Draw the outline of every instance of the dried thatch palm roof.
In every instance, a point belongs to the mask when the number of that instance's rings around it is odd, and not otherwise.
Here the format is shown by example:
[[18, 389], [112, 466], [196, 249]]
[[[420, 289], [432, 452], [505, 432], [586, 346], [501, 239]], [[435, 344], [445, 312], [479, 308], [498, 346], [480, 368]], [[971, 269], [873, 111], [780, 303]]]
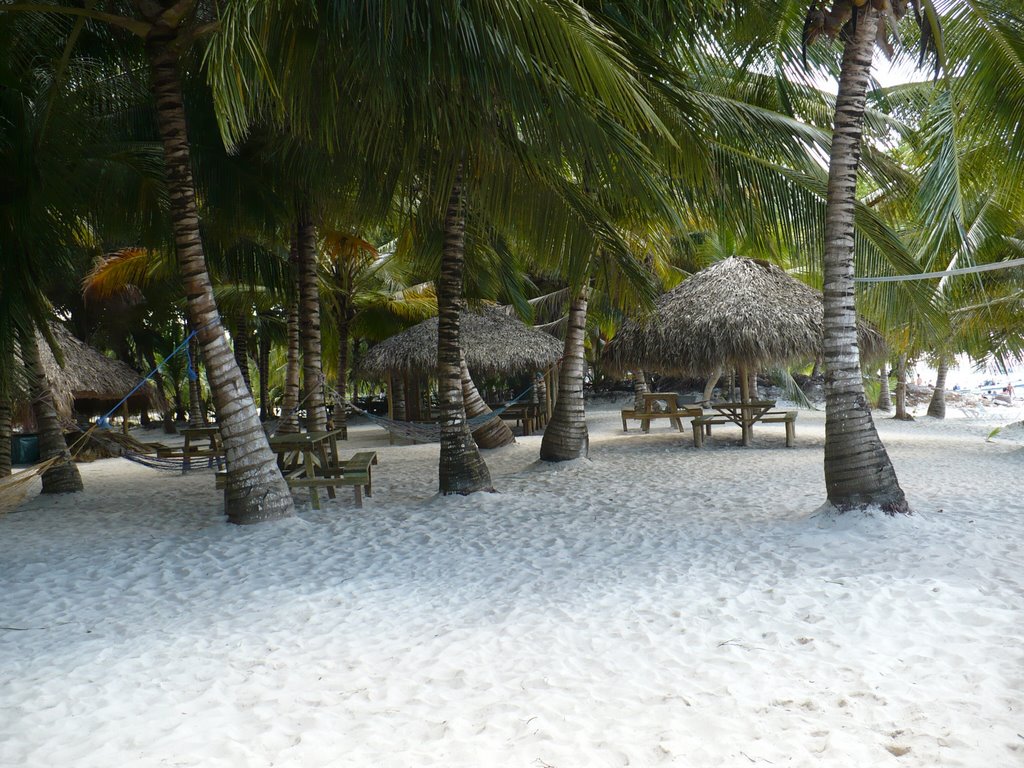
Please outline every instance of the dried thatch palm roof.
[[[468, 367], [474, 374], [519, 373], [549, 367], [562, 356], [562, 343], [551, 335], [531, 328], [499, 308], [491, 307], [486, 309], [461, 312], [460, 341], [465, 352]], [[433, 373], [437, 365], [438, 319], [434, 316], [374, 346], [362, 359], [359, 368], [365, 375], [379, 377], [397, 373], [407, 374]]]
[[[90, 414], [104, 413], [116, 404], [138, 384], [142, 376], [125, 363], [108, 357], [78, 339], [59, 323], [51, 323], [50, 327], [63, 353], [64, 367], [59, 366], [46, 341], [38, 337], [41, 358], [45, 375], [52, 389], [58, 411], [63, 417], [69, 417], [74, 412]], [[128, 409], [136, 412], [146, 409], [163, 410], [167, 405], [162, 395], [150, 381], [128, 400]]]
[[[624, 323], [606, 350], [609, 365], [620, 370], [640, 369], [685, 375], [708, 375], [721, 368], [755, 369], [774, 364], [811, 360], [821, 353], [823, 334], [823, 303], [821, 293], [795, 279], [776, 266], [764, 261], [732, 256], [693, 275], [658, 299], [653, 313], [641, 321], [630, 320]], [[864, 322], [859, 330], [862, 357], [876, 358], [885, 354], [884, 339]]]

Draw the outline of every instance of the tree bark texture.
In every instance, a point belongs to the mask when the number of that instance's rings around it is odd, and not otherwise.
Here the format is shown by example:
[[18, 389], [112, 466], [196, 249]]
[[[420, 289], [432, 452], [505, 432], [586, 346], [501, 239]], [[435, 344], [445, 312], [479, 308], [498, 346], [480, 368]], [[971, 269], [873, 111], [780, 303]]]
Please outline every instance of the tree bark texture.
[[262, 333], [258, 341], [258, 364], [260, 416], [261, 422], [269, 419], [271, 414], [270, 395], [270, 357], [272, 349], [272, 342], [269, 334]]
[[390, 383], [389, 394], [391, 398], [391, 419], [398, 421], [407, 421], [406, 398], [406, 388], [404, 376], [391, 374], [390, 379]]
[[647, 384], [646, 373], [642, 370], [634, 372], [634, 410], [638, 411], [642, 411], [645, 407], [644, 395], [649, 392], [649, 388]]
[[30, 387], [33, 415], [37, 425], [40, 460], [44, 461], [54, 457], [62, 457], [42, 474], [42, 493], [68, 493], [82, 491], [84, 487], [79, 470], [73, 461], [64, 436], [64, 431], [57, 412], [52, 391], [45, 376], [36, 335], [30, 332], [21, 337], [22, 357]]
[[895, 413], [894, 418], [898, 420], [912, 420], [912, 417], [908, 414], [906, 406], [907, 392], [907, 373], [908, 365], [906, 355], [901, 355], [898, 360], [897, 367], [897, 383], [895, 395]]
[[297, 411], [300, 397], [301, 347], [300, 337], [299, 304], [298, 249], [297, 240], [293, 239], [290, 251], [290, 258], [293, 286], [292, 299], [288, 307], [287, 330], [287, 354], [284, 389], [283, 394], [281, 420], [277, 430], [278, 434], [296, 433], [300, 429]]
[[938, 362], [937, 372], [935, 386], [929, 405], [927, 412], [928, 416], [938, 419], [944, 419], [946, 412], [946, 402], [945, 397], [946, 383], [949, 365], [948, 358], [942, 357]]
[[540, 450], [540, 459], [547, 461], [562, 461], [588, 457], [589, 451], [589, 436], [586, 421], [583, 388], [586, 366], [584, 344], [588, 302], [588, 289], [584, 285], [570, 303], [568, 323], [558, 383], [558, 394], [551, 420], [545, 429]]
[[0, 395], [0, 478], [10, 476], [12, 471], [12, 402], [10, 397], [6, 395]]
[[[515, 443], [515, 437], [508, 425], [499, 417], [495, 417], [483, 423], [472, 432], [473, 437], [479, 447], [483, 449], [492, 449]], [[463, 354], [461, 358], [461, 375], [462, 389], [467, 419], [474, 419], [493, 412], [481, 396], [472, 378]]]
[[299, 217], [297, 239], [299, 263], [299, 326], [302, 352], [303, 406], [307, 415], [307, 431], [324, 431], [327, 426], [324, 391], [325, 387], [322, 363], [319, 283], [318, 279], [315, 228], [308, 214]]
[[252, 392], [251, 379], [249, 367], [249, 352], [248, 348], [249, 336], [249, 320], [247, 312], [241, 312], [236, 319], [236, 333], [232, 340], [235, 359], [246, 387]]
[[202, 245], [184, 106], [175, 45], [177, 31], [156, 23], [146, 45], [156, 106], [157, 127], [162, 141], [177, 259], [192, 325], [196, 328], [217, 415], [227, 463], [225, 506], [228, 522], [250, 524], [294, 515], [294, 503], [263, 430], [254, 401], [235, 360], [218, 311]]
[[877, 406], [879, 410], [888, 412], [892, 410], [892, 400], [889, 381], [889, 376], [888, 365], [883, 365], [880, 371], [880, 386]]
[[348, 386], [349, 382], [348, 375], [350, 364], [350, 327], [352, 318], [350, 310], [348, 297], [343, 297], [340, 302], [341, 306], [338, 318], [338, 366], [335, 389], [336, 393], [335, 398], [334, 425], [335, 429], [342, 430], [342, 438], [347, 440], [347, 418]]
[[886, 450], [878, 436], [863, 389], [859, 357], [854, 296], [854, 216], [867, 87], [869, 83], [878, 14], [868, 3], [859, 15], [855, 33], [845, 44], [841, 68], [829, 168], [824, 255], [824, 353], [826, 408], [826, 433], [824, 470], [828, 499], [839, 512], [876, 505], [891, 515], [910, 511]]
[[460, 343], [460, 311], [462, 304], [465, 232], [465, 216], [463, 207], [462, 172], [459, 168], [452, 188], [444, 222], [444, 240], [437, 291], [438, 313], [438, 394], [440, 413], [439, 491], [443, 494], [467, 494], [484, 490], [493, 490], [489, 471], [470, 432], [463, 398], [461, 366], [462, 353]]
[[188, 345], [189, 359], [192, 372], [187, 374], [189, 383], [189, 423], [194, 426], [205, 425], [207, 421], [206, 410], [202, 401], [202, 389], [200, 375], [201, 365], [199, 347], [199, 343], [196, 337], [192, 337]]

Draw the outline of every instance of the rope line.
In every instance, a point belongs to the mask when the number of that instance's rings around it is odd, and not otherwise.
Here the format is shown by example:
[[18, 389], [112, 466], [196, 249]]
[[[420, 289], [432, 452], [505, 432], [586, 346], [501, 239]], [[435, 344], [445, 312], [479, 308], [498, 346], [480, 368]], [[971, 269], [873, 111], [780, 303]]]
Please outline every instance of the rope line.
[[868, 283], [877, 283], [919, 280], [947, 276], [977, 273], [998, 270], [1020, 266], [1024, 266], [1024, 258], [1020, 258], [996, 263], [932, 272], [907, 275], [897, 275], [873, 277], [855, 277], [853, 282]]

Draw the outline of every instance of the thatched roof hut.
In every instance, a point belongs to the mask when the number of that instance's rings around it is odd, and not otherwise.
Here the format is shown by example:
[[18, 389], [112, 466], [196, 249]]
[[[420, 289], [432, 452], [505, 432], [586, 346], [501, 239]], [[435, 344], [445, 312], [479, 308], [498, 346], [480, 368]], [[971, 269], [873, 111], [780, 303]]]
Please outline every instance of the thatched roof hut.
[[[530, 372], [553, 365], [562, 355], [563, 344], [555, 337], [527, 326], [517, 318], [496, 307], [489, 307], [480, 310], [463, 311], [460, 316], [460, 339], [469, 369], [475, 374], [516, 373]], [[359, 369], [367, 376], [382, 378], [392, 374], [433, 374], [437, 365], [438, 319], [434, 316], [372, 347], [360, 362]]]
[[[64, 360], [63, 368], [58, 364], [47, 342], [39, 335], [38, 341], [44, 373], [52, 389], [58, 414], [69, 419], [72, 414], [96, 415], [105, 413], [114, 406], [138, 384], [143, 376], [125, 363], [106, 356], [77, 338], [59, 323], [51, 323], [50, 327], [61, 349]], [[164, 410], [167, 402], [151, 381], [130, 397], [127, 403], [129, 411], [136, 413], [146, 410]]]
[[[766, 366], [811, 360], [820, 355], [823, 341], [823, 302], [821, 293], [785, 273], [781, 268], [764, 261], [733, 256], [696, 273], [657, 300], [654, 311], [642, 320], [625, 322], [605, 351], [609, 365], [620, 370], [639, 369], [689, 376], [705, 376], [721, 368], [752, 371]], [[864, 322], [859, 331], [862, 358], [875, 360], [885, 355], [884, 339]]]

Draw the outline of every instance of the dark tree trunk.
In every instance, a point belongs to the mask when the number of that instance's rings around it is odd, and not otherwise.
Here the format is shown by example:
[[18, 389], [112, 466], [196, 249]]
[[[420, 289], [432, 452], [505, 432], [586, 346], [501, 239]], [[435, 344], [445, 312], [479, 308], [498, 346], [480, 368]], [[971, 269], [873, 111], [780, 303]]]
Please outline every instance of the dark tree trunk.
[[338, 368], [336, 382], [334, 424], [335, 428], [343, 431], [343, 438], [347, 438], [347, 416], [348, 388], [349, 384], [348, 373], [350, 364], [349, 357], [351, 313], [349, 309], [347, 296], [341, 300], [341, 308], [338, 319], [338, 333], [339, 339]]
[[83, 483], [78, 469], [71, 457], [64, 435], [64, 431], [57, 413], [52, 390], [45, 377], [36, 334], [29, 333], [22, 336], [22, 355], [32, 397], [32, 412], [37, 425], [40, 457], [43, 461], [60, 456], [58, 461], [42, 474], [42, 493], [66, 493], [83, 491]]
[[194, 336], [189, 343], [189, 355], [192, 372], [189, 376], [189, 423], [194, 426], [199, 426], [207, 423], [206, 409], [203, 404], [203, 396], [200, 375], [201, 366], [198, 340]]
[[892, 399], [890, 390], [888, 370], [888, 364], [882, 366], [880, 373], [880, 385], [878, 401], [877, 405], [878, 409], [887, 412], [892, 410]]
[[463, 397], [461, 369], [460, 324], [460, 310], [463, 304], [463, 286], [465, 222], [462, 187], [462, 172], [460, 167], [453, 184], [444, 223], [444, 240], [437, 291], [438, 313], [438, 342], [437, 369], [440, 430], [439, 489], [442, 494], [467, 494], [484, 490], [493, 490], [489, 471], [470, 432]]
[[391, 413], [391, 418], [397, 421], [407, 421], [406, 400], [406, 389], [404, 377], [399, 375], [392, 375], [390, 379]]
[[886, 450], [878, 436], [863, 389], [859, 357], [854, 290], [854, 218], [857, 176], [861, 149], [866, 98], [879, 13], [868, 3], [858, 15], [856, 30], [845, 44], [841, 67], [829, 167], [824, 256], [824, 350], [826, 409], [826, 433], [824, 471], [829, 502], [839, 511], [876, 505], [891, 515], [910, 511]]
[[222, 326], [202, 245], [182, 90], [178, 69], [178, 35], [175, 26], [179, 20], [166, 17], [164, 5], [153, 3], [138, 6], [154, 25], [146, 43], [156, 107], [157, 126], [162, 140], [173, 231], [178, 263], [192, 325], [197, 329], [227, 460], [225, 509], [229, 523], [248, 524], [294, 515], [294, 503], [263, 430], [254, 401], [236, 363]]
[[327, 426], [324, 391], [325, 383], [322, 366], [319, 284], [317, 270], [315, 228], [308, 214], [300, 217], [297, 233], [297, 240], [299, 263], [299, 327], [302, 351], [303, 397], [303, 406], [307, 414], [307, 431], [324, 431]]
[[558, 382], [558, 394], [553, 414], [542, 438], [540, 458], [546, 461], [562, 461], [588, 457], [589, 451], [589, 436], [586, 422], [583, 386], [586, 364], [584, 352], [584, 344], [588, 302], [588, 290], [585, 285], [572, 300], [570, 305], [567, 331]]
[[250, 375], [248, 346], [249, 338], [249, 316], [247, 312], [241, 312], [236, 318], [236, 333], [233, 339], [233, 348], [235, 361], [239, 368], [243, 380], [250, 393], [252, 393], [251, 379]]
[[9, 396], [0, 394], [0, 478], [10, 476], [12, 471], [12, 402]]
[[265, 421], [270, 418], [271, 413], [270, 396], [270, 359], [272, 344], [269, 334], [264, 333], [260, 335], [258, 342], [258, 363], [260, 410], [260, 421]]
[[898, 360], [897, 369], [897, 378], [895, 410], [894, 418], [898, 420], [912, 420], [913, 417], [909, 415], [906, 407], [907, 397], [907, 360], [906, 355], [901, 355]]
[[928, 416], [939, 419], [944, 419], [946, 412], [945, 390], [949, 364], [947, 357], [941, 357], [938, 362], [937, 375], [934, 389], [927, 412]]
[[299, 304], [298, 249], [297, 240], [292, 240], [290, 255], [293, 278], [293, 298], [288, 308], [287, 329], [287, 356], [281, 418], [277, 433], [282, 434], [298, 432], [300, 428], [297, 411], [300, 397], [301, 346], [299, 323]]

